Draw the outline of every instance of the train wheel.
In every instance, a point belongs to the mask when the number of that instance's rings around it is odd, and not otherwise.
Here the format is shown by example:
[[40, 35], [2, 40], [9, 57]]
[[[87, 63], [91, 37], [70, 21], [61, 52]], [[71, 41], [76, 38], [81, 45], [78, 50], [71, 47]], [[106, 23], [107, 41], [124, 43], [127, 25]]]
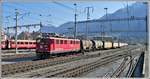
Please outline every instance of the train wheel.
[[84, 50], [80, 50], [80, 51], [83, 55], [84, 51]]
[[82, 53], [84, 56], [85, 52], [84, 51], [80, 53]]
[[41, 59], [41, 54], [40, 53], [36, 53], [36, 59]]

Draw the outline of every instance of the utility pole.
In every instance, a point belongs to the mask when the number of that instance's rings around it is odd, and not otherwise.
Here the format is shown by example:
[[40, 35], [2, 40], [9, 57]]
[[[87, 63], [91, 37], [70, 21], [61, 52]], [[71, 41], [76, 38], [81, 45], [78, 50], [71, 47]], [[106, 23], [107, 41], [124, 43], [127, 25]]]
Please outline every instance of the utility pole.
[[[106, 22], [108, 22], [108, 18], [107, 11], [108, 8], [104, 8], [104, 9], [106, 13]], [[104, 37], [103, 38], [104, 40]]]
[[[41, 19], [40, 21], [40, 36], [42, 36], [42, 30], [41, 32], [42, 24]], [[39, 16], [41, 17], [43, 15], [40, 14]]]
[[6, 29], [7, 31], [7, 38], [9, 41], [10, 37], [9, 28], [8, 25]]
[[113, 35], [112, 32], [113, 34], [112, 30], [112, 26], [111, 21], [109, 21], [110, 18], [108, 18], [108, 8], [105, 8], [106, 12], [106, 20], [108, 20], [108, 23], [110, 26], [110, 35], [113, 42]]
[[75, 12], [74, 17], [75, 17], [75, 21], [74, 24], [75, 22], [74, 33], [74, 37], [76, 40], [77, 32], [77, 12], [76, 14], [77, 10], [77, 4], [76, 3], [74, 4], [75, 8]]
[[90, 11], [92, 11], [93, 13], [94, 9], [93, 7], [85, 7], [85, 12], [87, 12], [87, 16], [86, 27], [86, 39], [88, 39], [88, 21], [90, 18]]
[[[128, 22], [127, 20], [128, 24], [128, 29], [129, 31], [130, 24], [129, 20], [130, 22], [129, 13], [128, 2], [127, 5], [127, 12]], [[129, 33], [127, 33], [127, 37], [129, 41], [130, 40]]]
[[18, 26], [17, 21], [18, 23], [18, 19], [19, 11], [18, 13], [17, 9], [14, 10], [16, 11], [15, 14], [16, 25], [16, 29], [15, 42], [16, 50], [16, 54], [18, 54], [18, 49], [17, 38], [17, 34]]
[[6, 27], [7, 34], [7, 38], [9, 41], [9, 35], [10, 37], [9, 33], [10, 35], [9, 31], [8, 22], [9, 24], [9, 19], [7, 19], [11, 16], [6, 16], [7, 22], [5, 22], [6, 24], [7, 29]]
[[110, 32], [111, 40], [113, 40], [112, 29], [112, 25], [110, 20], [109, 22], [108, 13], [108, 8], [104, 8], [106, 12], [106, 21], [107, 19], [109, 26], [110, 24]]
[[148, 38], [149, 36], [148, 31], [149, 27], [148, 29], [149, 21], [148, 16], [149, 16], [147, 12], [146, 19], [146, 51], [150, 51], [148, 49]]
[[[146, 51], [150, 51], [148, 50], [149, 48], [148, 43], [149, 41], [148, 42], [149, 38], [148, 40], [149, 34], [148, 35], [149, 27], [149, 18], [148, 20], [149, 13], [148, 15], [149, 12], [147, 11], [149, 11], [146, 7], [146, 15], [147, 13], [146, 18], [146, 22], [145, 20], [146, 26]], [[147, 4], [146, 3], [146, 5], [147, 5]]]
[[103, 35], [104, 31], [103, 25], [100, 25], [101, 29], [101, 39], [103, 42], [103, 37], [104, 33]]
[[29, 29], [31, 28], [27, 27], [28, 29], [28, 50], [29, 48], [29, 39], [30, 41], [29, 36], [30, 38], [29, 34], [30, 36]]
[[41, 31], [42, 26], [42, 22], [40, 20], [40, 35], [42, 35], [42, 29]]

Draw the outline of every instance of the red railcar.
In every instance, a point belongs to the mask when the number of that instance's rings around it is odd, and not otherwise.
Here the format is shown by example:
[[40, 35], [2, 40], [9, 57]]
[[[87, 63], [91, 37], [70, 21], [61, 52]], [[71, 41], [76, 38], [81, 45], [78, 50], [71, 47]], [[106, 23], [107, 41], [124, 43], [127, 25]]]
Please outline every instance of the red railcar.
[[[30, 49], [35, 49], [36, 47], [36, 41], [34, 40], [17, 40], [17, 44], [19, 49], [27, 49], [25, 48]], [[15, 40], [9, 40], [9, 43], [8, 48], [12, 48], [12, 49], [16, 48]]]
[[54, 55], [63, 54], [69, 52], [67, 53], [78, 51], [80, 51], [80, 40], [76, 39], [59, 38], [51, 37], [49, 38], [45, 38], [37, 39], [37, 44], [36, 51], [37, 55], [44, 56]]

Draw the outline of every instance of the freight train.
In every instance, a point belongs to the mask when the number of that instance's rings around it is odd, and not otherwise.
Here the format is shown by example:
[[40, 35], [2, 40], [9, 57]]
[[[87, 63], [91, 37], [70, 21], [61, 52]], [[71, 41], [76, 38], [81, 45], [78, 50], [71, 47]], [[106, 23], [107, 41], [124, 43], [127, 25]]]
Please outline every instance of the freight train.
[[107, 49], [122, 47], [128, 45], [127, 43], [115, 42], [106, 41], [96, 40], [82, 40], [76, 39], [60, 38], [53, 37], [50, 37], [46, 38], [39, 38], [36, 40], [37, 44], [36, 51], [37, 56], [39, 59], [43, 59], [47, 58], [51, 56], [60, 56], [68, 54], [73, 54], [82, 53], [84, 54], [85, 52], [94, 50]]
[[[18, 49], [36, 49], [36, 40], [17, 40], [17, 45]], [[16, 47], [15, 40], [2, 40], [1, 43], [1, 45], [0, 45], [2, 49], [15, 49]]]

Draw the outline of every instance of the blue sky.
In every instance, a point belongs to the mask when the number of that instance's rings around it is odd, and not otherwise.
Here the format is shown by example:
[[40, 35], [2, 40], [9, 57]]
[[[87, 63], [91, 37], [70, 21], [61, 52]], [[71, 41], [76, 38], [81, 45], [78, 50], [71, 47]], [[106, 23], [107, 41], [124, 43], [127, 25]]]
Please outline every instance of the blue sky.
[[[62, 24], [69, 21], [74, 21], [74, 5], [72, 5], [76, 2], [61, 2], [57, 2], [61, 4], [62, 5], [59, 5], [53, 2], [44, 2], [40, 3], [40, 2], [23, 3], [19, 2], [19, 3], [6, 2], [2, 4], [3, 12], [3, 27], [11, 26], [15, 26], [15, 21], [13, 19], [15, 16], [15, 9], [17, 8], [20, 14], [23, 14], [24, 17], [18, 20], [18, 25], [35, 24], [40, 22], [41, 20], [44, 25], [49, 25], [49, 24], [53, 25], [57, 27]], [[125, 6], [127, 3], [128, 2], [123, 2], [111, 1], [107, 2], [109, 1], [101, 2], [103, 1], [84, 1], [80, 2], [77, 2], [78, 15], [77, 20], [79, 21], [86, 20], [86, 13], [84, 12], [84, 8], [88, 6], [90, 6], [94, 7], [94, 12], [92, 13], [91, 14], [90, 18], [93, 19], [97, 19], [104, 15], [105, 13], [104, 8], [107, 7], [108, 9], [108, 13], [112, 13], [121, 8], [125, 7]], [[128, 1], [129, 6], [130, 5], [136, 2], [134, 1], [130, 2]], [[41, 17], [39, 16], [40, 14], [42, 15]], [[32, 30], [34, 28], [31, 28], [31, 32]], [[28, 29], [24, 29], [22, 30], [26, 30]], [[40, 28], [35, 28], [38, 29]], [[21, 16], [18, 17], [21, 17], [22, 15]], [[20, 31], [22, 31], [21, 29]], [[7, 17], [9, 18], [6, 18]]]

